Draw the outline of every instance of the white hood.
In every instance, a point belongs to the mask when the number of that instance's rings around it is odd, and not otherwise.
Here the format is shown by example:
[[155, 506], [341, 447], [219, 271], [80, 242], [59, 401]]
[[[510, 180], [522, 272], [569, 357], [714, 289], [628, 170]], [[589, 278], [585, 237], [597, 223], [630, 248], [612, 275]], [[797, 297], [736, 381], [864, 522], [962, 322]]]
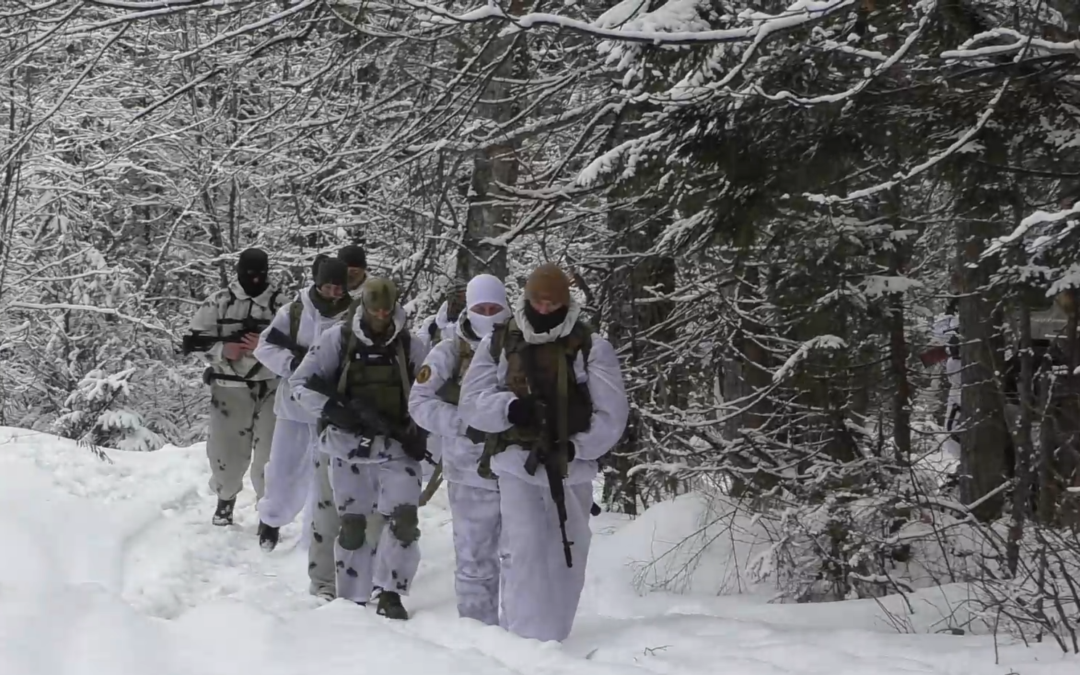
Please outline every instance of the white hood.
[[[367, 345], [372, 345], [373, 343], [363, 330], [362, 325], [362, 320], [364, 312], [363, 302], [358, 302], [352, 321], [352, 330], [358, 340]], [[403, 308], [400, 304], [396, 304], [392, 318], [392, 322], [394, 329], [386, 343], [392, 342], [394, 338], [406, 328], [407, 320], [407, 316]]]
[[570, 334], [574, 327], [580, 314], [581, 309], [580, 304], [572, 298], [567, 315], [562, 324], [545, 333], [535, 333], [525, 314], [525, 303], [527, 302], [524, 298], [520, 298], [514, 307], [514, 318], [526, 341], [531, 344], [542, 344], [554, 341]]

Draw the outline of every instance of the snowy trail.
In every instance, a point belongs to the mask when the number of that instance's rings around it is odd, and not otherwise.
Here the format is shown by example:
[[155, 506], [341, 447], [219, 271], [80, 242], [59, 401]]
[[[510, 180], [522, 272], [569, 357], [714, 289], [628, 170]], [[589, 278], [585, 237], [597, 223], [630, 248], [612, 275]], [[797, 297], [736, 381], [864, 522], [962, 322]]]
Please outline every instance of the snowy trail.
[[[1064, 660], [1051, 648], [1004, 647], [1000, 664], [994, 664], [992, 638], [895, 633], [876, 603], [865, 601], [795, 606], [766, 604], [757, 596], [718, 595], [731, 584], [734, 564], [714, 551], [700, 569], [688, 574], [686, 594], [635, 593], [633, 561], [650, 560], [699, 526], [693, 499], [659, 505], [632, 523], [607, 513], [597, 519], [586, 587], [575, 631], [563, 645], [518, 639], [501, 630], [457, 618], [454, 604], [450, 520], [443, 490], [421, 512], [423, 562], [411, 596], [405, 601], [414, 618], [406, 623], [390, 622], [345, 601], [322, 605], [307, 594], [306, 559], [299, 522], [284, 529], [281, 546], [269, 555], [257, 547], [254, 497], [249, 485], [238, 501], [235, 526], [220, 528], [209, 524], [214, 501], [206, 484], [208, 475], [203, 448], [169, 448], [150, 454], [109, 453], [115, 463], [107, 464], [67, 440], [0, 427], [0, 674], [10, 675], [234, 675], [238, 672], [290, 675], [378, 672], [461, 675], [714, 675], [865, 675], [1061, 675], [1080, 671], [1078, 660]], [[917, 630], [935, 631], [950, 590], [942, 589], [909, 598], [917, 610], [911, 621]], [[677, 555], [657, 576], [683, 572]]]

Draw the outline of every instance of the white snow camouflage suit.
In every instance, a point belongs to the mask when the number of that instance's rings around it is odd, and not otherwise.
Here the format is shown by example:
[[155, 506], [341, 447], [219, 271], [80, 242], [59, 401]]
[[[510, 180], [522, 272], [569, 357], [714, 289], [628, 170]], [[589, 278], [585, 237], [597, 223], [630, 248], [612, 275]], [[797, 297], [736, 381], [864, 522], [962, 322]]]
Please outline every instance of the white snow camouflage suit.
[[480, 341], [468, 338], [471, 331], [466, 325], [468, 313], [462, 312], [455, 338], [445, 339], [434, 347], [427, 357], [410, 394], [409, 412], [417, 424], [441, 438], [443, 474], [447, 482], [456, 560], [455, 587], [459, 617], [475, 619], [489, 625], [499, 625], [500, 569], [508, 556], [501, 546], [502, 532], [498, 483], [494, 478], [482, 478], [477, 470], [484, 445], [466, 437], [467, 426], [461, 418], [457, 404], [460, 382]]
[[[438, 344], [443, 341], [453, 341], [458, 323], [449, 321], [448, 312], [448, 303], [444, 301], [437, 312], [423, 321], [420, 327], [414, 334], [424, 345], [425, 349], [429, 352]], [[441, 461], [443, 439], [437, 434], [433, 432], [428, 438], [427, 449], [436, 463]], [[424, 476], [426, 480], [434, 467], [429, 467], [425, 462], [424, 469]]]
[[[275, 397], [274, 410], [277, 420], [270, 457], [266, 470], [266, 493], [258, 505], [260, 520], [273, 527], [281, 527], [291, 522], [304, 509], [304, 536], [312, 538], [309, 547], [309, 574], [314, 594], [334, 587], [333, 538], [339, 526], [337, 513], [331, 504], [320, 503], [317, 469], [321, 463], [325, 474], [325, 462], [312, 447], [315, 443], [317, 418], [295, 400], [288, 379], [292, 374], [293, 353], [289, 349], [268, 343], [265, 336], [275, 328], [296, 341], [299, 346], [307, 348], [314, 344], [325, 330], [342, 320], [344, 313], [326, 317], [313, 305], [310, 295], [315, 285], [310, 284], [298, 294], [294, 301], [279, 310], [270, 326], [262, 334], [254, 356], [270, 370], [282, 378]], [[302, 309], [294, 328], [294, 305]]]
[[[519, 445], [511, 445], [491, 459], [491, 468], [499, 480], [502, 526], [512, 564], [505, 571], [503, 607], [506, 628], [521, 637], [561, 641], [570, 634], [583, 586], [591, 536], [589, 525], [593, 480], [597, 471], [597, 460], [609, 451], [621, 437], [627, 421], [629, 408], [618, 359], [609, 341], [593, 335], [586, 364], [583, 350], [577, 351], [572, 364], [573, 381], [586, 388], [593, 408], [587, 431], [570, 435], [577, 456], [569, 463], [565, 484], [567, 538], [572, 544], [573, 567], [566, 566], [556, 510], [544, 470], [530, 476], [524, 467], [528, 452]], [[479, 344], [462, 385], [459, 409], [464, 423], [482, 431], [496, 433], [508, 431], [512, 426], [507, 417], [509, 405], [516, 396], [507, 382], [509, 368], [505, 348], [494, 359], [491, 354], [491, 335]], [[580, 307], [573, 301], [563, 324], [544, 334], [533, 333], [525, 316], [523, 299], [516, 304], [514, 324], [519, 327], [529, 348], [568, 339], [577, 324]]]
[[[327, 424], [317, 438], [317, 448], [330, 457], [330, 479], [335, 506], [341, 518], [341, 524], [334, 544], [337, 596], [364, 604], [370, 599], [373, 586], [407, 595], [420, 563], [419, 534], [417, 508], [421, 490], [421, 471], [419, 462], [406, 456], [399, 442], [382, 436], [366, 438]], [[332, 383], [339, 382], [345, 336], [341, 323], [325, 331], [290, 378], [295, 397], [313, 416], [320, 417], [329, 398], [306, 387], [304, 382], [314, 374]], [[363, 306], [356, 302], [350, 326], [358, 348], [362, 350], [373, 346], [362, 327]], [[410, 379], [426, 355], [423, 343], [410, 339], [406, 367]], [[388, 527], [383, 528], [378, 543], [367, 540], [368, 518], [375, 511], [385, 516]], [[405, 329], [406, 316], [399, 304], [394, 311], [391, 345]]]
[[[224, 343], [218, 342], [201, 355], [209, 364], [212, 374], [246, 378], [247, 382], [212, 379], [209, 438], [207, 444], [207, 453], [211, 468], [210, 487], [219, 498], [226, 501], [234, 499], [242, 489], [244, 475], [250, 466], [252, 483], [258, 499], [264, 494], [264, 472], [270, 453], [275, 421], [272, 399], [278, 384], [277, 375], [265, 367], [251, 354], [232, 362], [223, 356]], [[249, 297], [238, 281], [233, 281], [228, 288], [218, 291], [205, 300], [191, 320], [189, 329], [210, 335], [227, 336], [240, 330], [240, 324], [219, 322], [223, 320], [239, 320], [248, 318], [260, 321], [270, 321], [285, 297], [275, 283], [271, 284], [257, 297]]]

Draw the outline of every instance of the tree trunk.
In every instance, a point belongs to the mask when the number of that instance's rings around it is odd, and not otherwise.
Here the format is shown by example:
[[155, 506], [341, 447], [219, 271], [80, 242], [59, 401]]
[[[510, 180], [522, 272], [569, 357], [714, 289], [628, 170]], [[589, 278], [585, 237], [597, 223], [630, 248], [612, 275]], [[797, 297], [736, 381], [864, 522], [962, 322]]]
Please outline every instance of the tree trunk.
[[[960, 282], [959, 318], [961, 337], [962, 381], [961, 408], [966, 427], [961, 436], [961, 498], [966, 504], [974, 503], [1001, 486], [1006, 478], [1006, 460], [1009, 437], [1004, 421], [1003, 396], [994, 374], [1002, 370], [1000, 353], [996, 347], [996, 328], [991, 304], [983, 288], [988, 275], [980, 256], [989, 237], [999, 234], [995, 225], [984, 221], [962, 220], [960, 224], [958, 271]], [[999, 494], [982, 502], [975, 510], [976, 517], [985, 520], [992, 520], [1001, 514], [1005, 496]]]
[[[461, 245], [458, 251], [456, 269], [459, 279], [466, 280], [484, 272], [505, 279], [507, 271], [507, 246], [485, 243], [486, 239], [495, 239], [506, 233], [512, 220], [513, 210], [509, 204], [499, 202], [508, 198], [498, 185], [514, 185], [518, 180], [519, 166], [516, 156], [516, 143], [500, 143], [489, 137], [485, 147], [474, 154], [468, 197], [468, 206]], [[523, 63], [527, 34], [519, 33], [494, 39], [487, 43], [478, 62], [478, 71], [485, 75], [493, 68], [477, 106], [478, 115], [490, 121], [489, 127], [501, 127], [515, 116], [518, 111], [507, 80], [516, 74], [525, 76]], [[518, 14], [522, 11], [521, 0], [513, 0], [508, 8], [511, 13]]]

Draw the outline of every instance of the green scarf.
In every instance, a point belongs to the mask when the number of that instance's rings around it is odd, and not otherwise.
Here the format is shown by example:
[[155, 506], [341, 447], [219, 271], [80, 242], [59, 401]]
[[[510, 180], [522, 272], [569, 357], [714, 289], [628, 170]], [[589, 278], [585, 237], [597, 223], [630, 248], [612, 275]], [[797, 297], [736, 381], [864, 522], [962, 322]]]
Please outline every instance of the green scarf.
[[309, 298], [313, 305], [322, 316], [330, 318], [337, 316], [348, 309], [352, 299], [346, 294], [336, 300], [326, 298], [320, 294], [315, 286], [312, 286], [309, 291]]

